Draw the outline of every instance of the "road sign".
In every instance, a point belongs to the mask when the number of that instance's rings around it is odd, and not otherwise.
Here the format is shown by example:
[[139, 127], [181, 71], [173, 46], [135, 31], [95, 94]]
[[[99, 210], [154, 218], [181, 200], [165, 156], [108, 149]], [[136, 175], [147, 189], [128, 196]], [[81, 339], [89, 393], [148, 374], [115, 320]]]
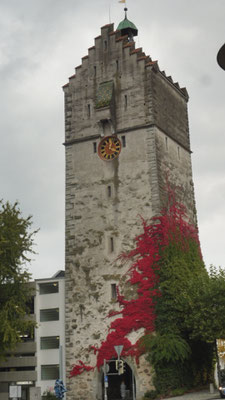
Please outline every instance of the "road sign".
[[9, 388], [9, 397], [12, 398], [21, 398], [21, 386], [11, 385]]
[[117, 345], [119, 346], [114, 346], [114, 348], [118, 356], [119, 359], [121, 352], [122, 354], [123, 346], [123, 345]]

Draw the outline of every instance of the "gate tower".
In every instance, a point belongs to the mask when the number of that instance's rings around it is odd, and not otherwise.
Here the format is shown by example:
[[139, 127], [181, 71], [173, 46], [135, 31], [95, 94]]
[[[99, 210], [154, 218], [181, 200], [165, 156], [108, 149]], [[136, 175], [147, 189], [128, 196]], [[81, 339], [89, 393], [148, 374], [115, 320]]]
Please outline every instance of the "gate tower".
[[[158, 213], [162, 207], [164, 195], [164, 188], [168, 172], [170, 182], [179, 187], [179, 199], [186, 205], [189, 217], [196, 223], [196, 215], [192, 174], [187, 105], [189, 93], [158, 67], [158, 63], [145, 54], [141, 48], [136, 48], [134, 38], [137, 34], [137, 28], [129, 21], [126, 14], [124, 19], [115, 31], [113, 23], [102, 27], [100, 36], [96, 37], [94, 45], [88, 49], [88, 55], [82, 58], [82, 64], [75, 68], [75, 73], [64, 87], [65, 103], [66, 198], [66, 342], [67, 396], [68, 400], [83, 400], [102, 399], [102, 372], [96, 369], [71, 378], [69, 376], [72, 366], [80, 360], [87, 365], [95, 365], [96, 357], [90, 350], [90, 346], [98, 346], [106, 338], [109, 322], [106, 317], [110, 310], [117, 310], [116, 287], [128, 266], [122, 266], [115, 260], [121, 253], [134, 248], [134, 239], [142, 230], [142, 223], [138, 215], [149, 218]], [[150, 389], [151, 371], [143, 356], [138, 367], [133, 360], [125, 360], [134, 377], [136, 386], [136, 399], [140, 400], [145, 392]], [[130, 340], [136, 341], [144, 332], [133, 332]]]

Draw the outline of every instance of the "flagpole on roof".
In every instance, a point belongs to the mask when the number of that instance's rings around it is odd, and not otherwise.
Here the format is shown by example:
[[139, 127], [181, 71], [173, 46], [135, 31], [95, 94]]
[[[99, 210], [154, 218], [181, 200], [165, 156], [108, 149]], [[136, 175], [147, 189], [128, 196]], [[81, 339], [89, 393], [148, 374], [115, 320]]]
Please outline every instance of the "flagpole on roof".
[[109, 4], [109, 22], [111, 25], [111, 12], [110, 1]]

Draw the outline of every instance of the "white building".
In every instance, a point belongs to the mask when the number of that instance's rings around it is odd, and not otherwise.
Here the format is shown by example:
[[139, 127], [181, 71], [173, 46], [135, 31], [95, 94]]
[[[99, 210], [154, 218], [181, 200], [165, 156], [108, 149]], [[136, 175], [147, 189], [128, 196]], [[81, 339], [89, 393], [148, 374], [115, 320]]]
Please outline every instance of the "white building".
[[64, 271], [58, 271], [52, 278], [46, 279], [37, 279], [36, 282], [35, 310], [37, 326], [35, 330], [35, 339], [37, 346], [36, 350], [37, 362], [37, 377], [36, 386], [41, 388], [41, 394], [47, 391], [52, 391], [56, 379], [61, 378], [65, 383], [65, 359], [64, 355], [65, 341], [65, 290]]
[[65, 359], [64, 355], [65, 343], [65, 325], [64, 321], [65, 311], [65, 284], [64, 271], [59, 270], [53, 277], [46, 279], [38, 279], [30, 283], [34, 289], [34, 300], [32, 303], [31, 315], [36, 320], [37, 326], [33, 335], [25, 335], [13, 353], [5, 361], [0, 363], [0, 400], [9, 400], [9, 395], [10, 387], [15, 385], [21, 387], [22, 400], [28, 400], [33, 398], [32, 393], [35, 393], [34, 388], [41, 388], [41, 395], [43, 396], [44, 392], [53, 390], [56, 379], [61, 378], [65, 383]]

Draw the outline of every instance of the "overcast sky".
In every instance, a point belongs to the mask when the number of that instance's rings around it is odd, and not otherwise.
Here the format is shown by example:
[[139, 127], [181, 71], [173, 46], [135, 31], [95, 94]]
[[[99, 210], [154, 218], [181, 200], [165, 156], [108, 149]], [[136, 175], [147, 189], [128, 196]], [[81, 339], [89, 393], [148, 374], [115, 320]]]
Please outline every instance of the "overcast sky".
[[[43, 278], [50, 277], [58, 270], [64, 268], [64, 148], [62, 144], [64, 140], [64, 103], [62, 87], [74, 73], [74, 68], [81, 63], [81, 58], [88, 54], [88, 48], [94, 45], [94, 38], [100, 34], [100, 27], [110, 22], [114, 22], [116, 27], [124, 17], [124, 5], [115, 0], [80, 1], [76, 0], [0, 0], [0, 61], [1, 83], [0, 95], [1, 107], [0, 130], [1, 134], [0, 157], [0, 197], [13, 203], [18, 200], [24, 217], [33, 214], [33, 228], [41, 228], [35, 239], [37, 254], [29, 267], [34, 278]], [[187, 88], [190, 97], [189, 104], [189, 118], [194, 181], [201, 245], [206, 267], [211, 264], [225, 266], [225, 72], [217, 65], [216, 54], [225, 41], [225, 0], [128, 0], [128, 18], [139, 28], [139, 35], [136, 41], [136, 47], [142, 47], [146, 54], [158, 61], [161, 68], [183, 87]]]

